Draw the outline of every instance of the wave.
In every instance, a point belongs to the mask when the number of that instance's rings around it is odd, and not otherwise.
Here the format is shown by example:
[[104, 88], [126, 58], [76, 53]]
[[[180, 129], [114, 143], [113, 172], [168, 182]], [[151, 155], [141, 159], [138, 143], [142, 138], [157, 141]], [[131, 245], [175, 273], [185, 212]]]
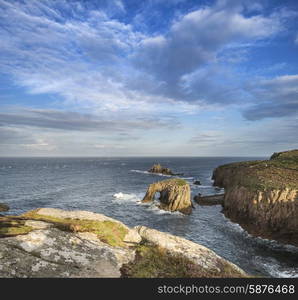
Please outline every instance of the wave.
[[117, 202], [117, 200], [120, 200], [121, 202], [125, 201], [126, 203], [126, 201], [133, 202], [141, 202], [142, 198], [142, 196], [141, 194], [137, 195], [133, 193], [129, 194], [124, 193], [120, 192], [119, 193], [115, 193], [113, 196]]
[[174, 176], [168, 175], [157, 173], [152, 173], [147, 171], [137, 170], [129, 170], [132, 172], [140, 173], [142, 174], [153, 175], [165, 177], [172, 177]]
[[149, 210], [155, 214], [160, 215], [168, 215], [184, 217], [185, 215], [182, 213], [178, 211], [173, 212], [160, 209], [157, 204], [158, 203], [153, 202], [148, 208]]
[[194, 187], [201, 188], [210, 188], [208, 189], [213, 188], [214, 188], [214, 186], [208, 185], [202, 185], [190, 184]]

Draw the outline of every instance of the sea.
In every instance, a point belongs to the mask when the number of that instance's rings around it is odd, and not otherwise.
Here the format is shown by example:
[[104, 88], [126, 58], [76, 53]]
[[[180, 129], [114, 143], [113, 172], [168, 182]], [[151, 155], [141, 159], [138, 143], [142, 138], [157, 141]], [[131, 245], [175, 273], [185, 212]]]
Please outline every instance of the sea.
[[[8, 214], [19, 214], [26, 211], [42, 207], [50, 207], [71, 210], [86, 210], [104, 214], [108, 216], [119, 220], [129, 226], [144, 225], [165, 232], [180, 236], [208, 247], [219, 255], [234, 263], [252, 275], [270, 277], [298, 277], [298, 248], [290, 245], [286, 245], [273, 241], [251, 236], [237, 224], [232, 222], [224, 216], [220, 205], [210, 206], [202, 206], [195, 204], [195, 208], [191, 215], [184, 215], [178, 212], [169, 212], [161, 210], [157, 207], [157, 200], [149, 204], [142, 204], [141, 201], [149, 184], [168, 178], [169, 176], [148, 173], [147, 171], [155, 162], [170, 168], [176, 173], [184, 173], [180, 178], [187, 180], [191, 187], [192, 197], [197, 194], [208, 195], [223, 193], [223, 190], [213, 186], [212, 173], [215, 167], [228, 163], [246, 160], [267, 159], [258, 157], [132, 157], [92, 158], [88, 157], [80, 158], [47, 158], [0, 158], [0, 203], [7, 203], [10, 207]], [[201, 185], [193, 185], [194, 180], [200, 180]]]

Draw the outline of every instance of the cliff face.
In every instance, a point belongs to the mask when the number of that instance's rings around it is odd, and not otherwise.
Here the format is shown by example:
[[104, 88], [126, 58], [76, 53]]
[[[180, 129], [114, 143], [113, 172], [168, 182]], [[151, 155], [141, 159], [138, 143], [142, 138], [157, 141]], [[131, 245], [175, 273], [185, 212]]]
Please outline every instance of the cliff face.
[[219, 256], [208, 248], [179, 237], [141, 226], [131, 228], [116, 220], [103, 215], [85, 211], [66, 211], [58, 209], [42, 208], [24, 214], [20, 216], [0, 216], [0, 278], [7, 277], [15, 277], [20, 278], [27, 277], [48, 278], [59, 277], [63, 278], [72, 277], [152, 277], [247, 277], [246, 273], [238, 267]]
[[266, 238], [279, 240], [279, 241], [298, 245], [298, 150], [294, 150], [274, 154], [269, 161], [257, 161], [234, 163], [221, 166], [215, 169], [213, 175], [214, 185], [225, 188], [224, 205], [224, 214], [232, 220], [243, 226], [249, 233]]
[[180, 179], [170, 179], [151, 184], [148, 188], [145, 196], [141, 202], [149, 202], [153, 201], [155, 195], [158, 191], [160, 194], [160, 208], [165, 210], [172, 211], [179, 211], [185, 214], [190, 214], [192, 210], [192, 204], [190, 194], [191, 196], [190, 190], [190, 186], [184, 180]]

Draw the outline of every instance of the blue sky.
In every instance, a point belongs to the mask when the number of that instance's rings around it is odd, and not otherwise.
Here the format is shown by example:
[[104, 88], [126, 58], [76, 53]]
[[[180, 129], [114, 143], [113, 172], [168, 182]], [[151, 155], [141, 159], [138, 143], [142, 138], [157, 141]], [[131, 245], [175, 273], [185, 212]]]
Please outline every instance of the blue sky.
[[149, 0], [145, 1], [129, 0], [75, 1], [33, 0], [14, 1], [0, 0], [0, 156], [267, 156], [276, 151], [298, 148], [298, 1], [256, 0]]

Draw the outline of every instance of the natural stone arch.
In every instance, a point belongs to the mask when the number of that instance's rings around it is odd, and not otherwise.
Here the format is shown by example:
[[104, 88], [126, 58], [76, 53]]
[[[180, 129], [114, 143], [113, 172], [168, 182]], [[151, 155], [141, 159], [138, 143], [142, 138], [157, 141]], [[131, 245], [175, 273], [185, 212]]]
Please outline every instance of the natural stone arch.
[[144, 203], [153, 201], [156, 193], [159, 192], [161, 197], [159, 197], [160, 203], [159, 208], [170, 211], [179, 211], [185, 214], [190, 214], [192, 210], [192, 205], [190, 193], [190, 186], [186, 181], [181, 179], [175, 178], [154, 183], [149, 185], [145, 196], [142, 201]]

